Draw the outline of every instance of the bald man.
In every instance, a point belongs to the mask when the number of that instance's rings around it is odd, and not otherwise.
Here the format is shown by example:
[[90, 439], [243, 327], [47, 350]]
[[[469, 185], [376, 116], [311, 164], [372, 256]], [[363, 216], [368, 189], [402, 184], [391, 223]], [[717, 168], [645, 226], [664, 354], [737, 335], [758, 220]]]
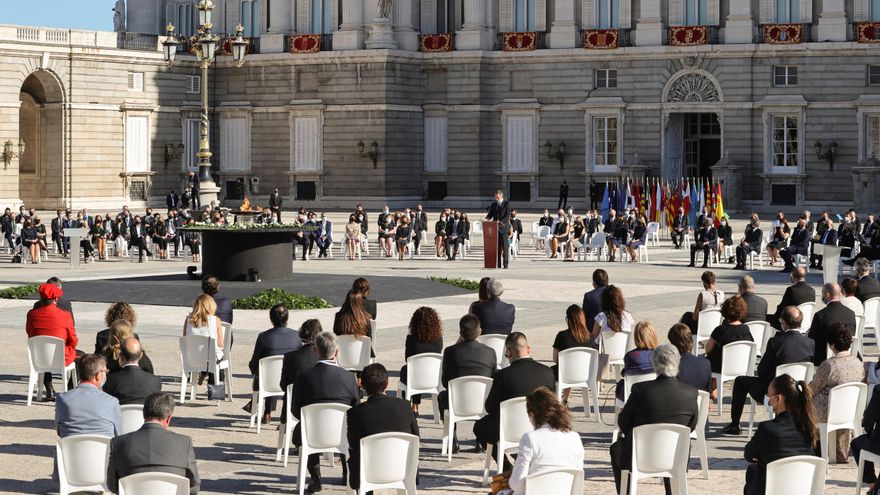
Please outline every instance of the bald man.
[[842, 323], [847, 326], [853, 336], [856, 328], [855, 313], [841, 302], [842, 292], [840, 286], [836, 283], [828, 283], [823, 286], [822, 293], [822, 299], [826, 306], [815, 314], [807, 336], [815, 341], [815, 346], [813, 360], [814, 365], [818, 366], [829, 357], [827, 353], [828, 337], [832, 325], [836, 323]]
[[143, 351], [139, 340], [134, 337], [129, 337], [123, 341], [120, 347], [120, 360], [123, 366], [119, 371], [109, 374], [103, 389], [107, 394], [116, 397], [121, 405], [135, 404], [143, 405], [146, 398], [151, 394], [161, 392], [161, 379], [142, 369], [138, 364], [143, 355]]
[[795, 267], [790, 274], [792, 285], [786, 289], [782, 299], [773, 315], [769, 315], [767, 321], [775, 328], [780, 329], [780, 316], [783, 309], [789, 306], [796, 306], [808, 302], [815, 302], [816, 294], [815, 290], [806, 283], [806, 273], [803, 267]]

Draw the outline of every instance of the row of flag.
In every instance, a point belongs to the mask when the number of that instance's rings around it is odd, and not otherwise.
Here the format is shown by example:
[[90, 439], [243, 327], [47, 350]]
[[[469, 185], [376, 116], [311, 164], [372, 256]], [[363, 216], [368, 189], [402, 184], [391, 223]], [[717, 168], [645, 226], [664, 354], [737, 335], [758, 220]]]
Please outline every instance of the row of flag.
[[642, 179], [627, 178], [624, 182], [606, 182], [600, 208], [603, 217], [607, 216], [609, 210], [613, 208], [619, 212], [628, 209], [634, 209], [645, 215], [649, 221], [663, 223], [671, 227], [674, 218], [677, 214], [679, 208], [683, 208], [691, 226], [695, 225], [702, 208], [707, 206], [714, 219], [716, 227], [720, 225], [720, 219], [725, 215], [720, 182], [705, 178], [684, 178], [677, 180], [650, 177]]

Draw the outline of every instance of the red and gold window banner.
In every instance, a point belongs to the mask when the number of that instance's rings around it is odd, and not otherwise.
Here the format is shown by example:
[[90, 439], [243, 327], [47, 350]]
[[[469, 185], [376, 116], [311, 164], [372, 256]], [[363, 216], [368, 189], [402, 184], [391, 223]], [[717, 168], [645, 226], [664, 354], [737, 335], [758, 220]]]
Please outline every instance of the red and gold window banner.
[[321, 46], [321, 40], [322, 36], [318, 34], [308, 34], [304, 35], [290, 35], [290, 45], [289, 49], [290, 53], [315, 53], [320, 52]]
[[708, 26], [674, 26], [669, 28], [669, 46], [685, 46], [704, 45], [709, 43], [709, 30]]
[[619, 47], [619, 30], [615, 29], [594, 29], [590, 30], [584, 30], [584, 49], [613, 49]]
[[857, 24], [857, 41], [860, 43], [880, 43], [880, 27], [880, 23], [868, 22], [862, 22]]
[[530, 51], [536, 49], [537, 33], [533, 32], [511, 32], [509, 33], [503, 33], [503, 51]]
[[797, 44], [803, 42], [803, 26], [800, 24], [767, 24], [763, 26], [764, 42], [770, 44]]
[[428, 34], [420, 36], [420, 51], [425, 52], [448, 52], [452, 51], [452, 35], [449, 33], [440, 33], [438, 34]]

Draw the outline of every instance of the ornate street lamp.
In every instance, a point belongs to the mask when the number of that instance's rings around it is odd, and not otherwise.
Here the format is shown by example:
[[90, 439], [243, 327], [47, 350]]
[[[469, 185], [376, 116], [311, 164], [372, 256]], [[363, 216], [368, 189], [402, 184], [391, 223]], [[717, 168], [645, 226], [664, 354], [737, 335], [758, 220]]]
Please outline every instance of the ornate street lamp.
[[162, 42], [163, 47], [164, 59], [169, 66], [173, 65], [175, 59], [178, 46], [180, 44], [177, 38], [174, 34], [175, 27], [169, 23], [166, 28], [166, 39]]

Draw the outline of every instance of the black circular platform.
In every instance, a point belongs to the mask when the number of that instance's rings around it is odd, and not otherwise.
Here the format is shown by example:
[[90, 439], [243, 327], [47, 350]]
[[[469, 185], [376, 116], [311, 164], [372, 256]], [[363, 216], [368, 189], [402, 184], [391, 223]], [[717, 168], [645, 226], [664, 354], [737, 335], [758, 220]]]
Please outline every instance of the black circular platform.
[[292, 242], [296, 229], [279, 229], [201, 230], [202, 246], [202, 273], [213, 275], [224, 281], [251, 281], [250, 274], [255, 274], [256, 278], [265, 281], [280, 281], [293, 279], [292, 265], [293, 259]]

